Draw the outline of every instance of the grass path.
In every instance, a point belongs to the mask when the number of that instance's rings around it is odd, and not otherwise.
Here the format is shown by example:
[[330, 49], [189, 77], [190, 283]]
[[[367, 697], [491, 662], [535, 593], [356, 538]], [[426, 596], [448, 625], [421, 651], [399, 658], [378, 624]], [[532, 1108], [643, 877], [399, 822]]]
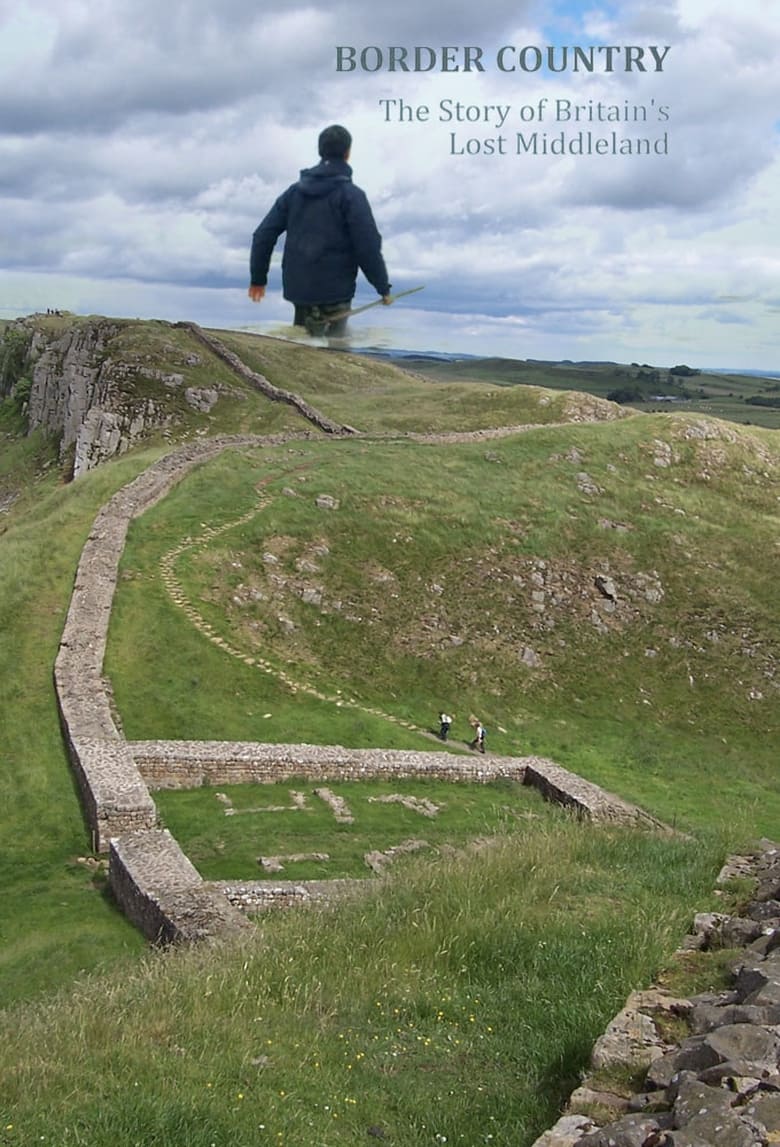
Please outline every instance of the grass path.
[[[197, 631], [224, 652], [249, 666], [277, 679], [293, 693], [303, 693], [316, 699], [343, 708], [350, 708], [392, 723], [409, 731], [438, 742], [438, 736], [408, 720], [394, 716], [377, 707], [366, 706], [354, 698], [320, 691], [309, 683], [295, 679], [282, 667], [262, 657], [247, 654], [238, 649], [218, 633], [187, 596], [175, 573], [176, 559], [185, 552], [201, 547], [220, 535], [249, 522], [270, 504], [268, 499], [261, 499], [254, 508], [239, 518], [217, 527], [206, 528], [197, 538], [187, 537], [160, 559], [160, 571], [163, 584], [173, 604], [182, 611]], [[537, 424], [522, 424], [461, 432], [425, 433], [408, 433], [400, 436], [422, 444], [440, 445], [487, 441], [538, 429]], [[235, 373], [261, 387], [273, 391], [272, 397], [277, 398], [277, 392], [263, 376], [254, 371], [210, 333], [187, 324], [193, 334], [212, 348]], [[293, 401], [313, 423], [323, 426], [328, 420], [296, 395], [286, 392], [278, 392], [287, 401]], [[359, 431], [340, 426], [340, 431], [361, 436]], [[546, 428], [567, 424], [542, 424]], [[383, 444], [384, 439], [380, 435], [376, 444]]]
[[320, 691], [309, 683], [294, 679], [284, 668], [262, 657], [246, 654], [238, 649], [218, 633], [187, 596], [175, 573], [176, 560], [185, 552], [204, 546], [218, 536], [246, 524], [270, 505], [269, 498], [261, 498], [253, 508], [238, 518], [214, 527], [208, 527], [196, 537], [187, 537], [163, 555], [160, 561], [160, 571], [163, 584], [173, 604], [182, 611], [197, 631], [224, 652], [247, 665], [279, 680], [294, 694], [300, 692], [319, 700], [340, 707], [351, 708], [382, 719], [433, 740], [439, 740], [433, 734], [412, 722], [395, 716], [375, 707], [364, 705], [354, 698]]

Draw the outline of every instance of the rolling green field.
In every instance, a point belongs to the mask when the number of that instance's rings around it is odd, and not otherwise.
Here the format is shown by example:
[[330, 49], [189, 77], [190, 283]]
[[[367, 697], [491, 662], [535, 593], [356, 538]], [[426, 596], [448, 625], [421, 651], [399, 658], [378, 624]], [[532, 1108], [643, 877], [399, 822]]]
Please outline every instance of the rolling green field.
[[[777, 379], [748, 375], [701, 372], [692, 377], [672, 378], [667, 369], [658, 369], [647, 365], [607, 363], [541, 362], [495, 358], [442, 361], [410, 356], [402, 360], [406, 370], [446, 383], [471, 381], [511, 387], [518, 385], [582, 391], [603, 398], [618, 388], [634, 384], [649, 372], [658, 373], [658, 381], [644, 384], [651, 394], [678, 396], [675, 402], [631, 401], [630, 408], [645, 412], [681, 411], [694, 414], [701, 413], [729, 421], [775, 429], [780, 428], [780, 408], [755, 405], [747, 401], [759, 396], [778, 398]], [[688, 396], [679, 401], [682, 385]]]
[[[771, 477], [777, 465], [769, 439], [729, 428], [702, 439], [696, 422], [659, 416], [534, 431], [496, 442], [435, 445], [350, 441], [227, 453], [194, 474], [129, 531], [106, 660], [128, 738], [302, 741], [352, 746], [423, 747], [441, 706], [456, 711], [453, 739], [464, 745], [472, 712], [486, 723], [495, 753], [546, 755], [684, 828], [743, 817], [769, 835], [780, 821], [773, 738], [777, 725], [776, 501]], [[166, 592], [159, 573], [163, 557], [184, 531], [190, 540], [175, 560], [175, 574], [190, 606], [241, 655], [259, 657], [272, 671], [260, 671], [206, 641]], [[197, 515], [221, 526], [216, 538], [193, 524]], [[605, 599], [594, 583], [609, 576], [616, 599]], [[598, 493], [584, 493], [577, 483], [585, 468]], [[336, 511], [317, 507], [321, 492], [337, 500]], [[147, 672], [151, 662], [158, 666], [165, 688]], [[284, 672], [301, 686], [295, 693], [280, 679]]]
[[485, 377], [479, 387], [457, 375], [436, 386], [415, 372], [360, 355], [334, 352], [238, 332], [219, 331], [219, 339], [253, 369], [277, 386], [295, 391], [327, 415], [373, 435], [413, 433], [481, 431], [499, 427], [573, 420], [577, 416], [612, 420], [626, 413], [615, 405], [591, 400], [585, 393], [558, 393], [542, 381], [543, 371], [527, 380], [527, 385], [506, 387], [500, 375]]
[[[367, 881], [370, 893], [326, 907], [263, 916], [256, 933], [215, 949], [151, 952], [112, 903], [98, 858], [92, 857], [57, 718], [51, 674], [79, 555], [99, 506], [177, 441], [204, 432], [300, 430], [299, 416], [235, 381], [208, 415], [184, 411], [172, 430], [69, 484], [54, 440], [24, 434], [23, 410], [11, 397], [0, 403], [0, 688], [0, 782], [3, 800], [0, 1053], [0, 1144], [246, 1147], [267, 1143], [350, 1145], [378, 1138], [402, 1147], [436, 1143], [527, 1145], [556, 1118], [601, 1031], [632, 989], [677, 974], [672, 955], [696, 912], [723, 905], [711, 892], [725, 853], [780, 834], [778, 778], [778, 441], [775, 432], [686, 413], [637, 414], [548, 383], [436, 382], [363, 359], [220, 331], [250, 365], [364, 436], [229, 450], [195, 470], [130, 528], [112, 614], [105, 668], [127, 739], [224, 739], [440, 750], [435, 721], [442, 706], [456, 714], [449, 751], [465, 754], [472, 712], [486, 722], [491, 753], [547, 756], [653, 812], [687, 837], [581, 825], [526, 790], [393, 784], [393, 793], [432, 794], [443, 810], [434, 821], [401, 806], [368, 803], [383, 787], [331, 786], [355, 809], [355, 825], [338, 828], [307, 792], [311, 815], [288, 808], [295, 784], [218, 789], [159, 794], [160, 810], [206, 876], [251, 879], [260, 855], [331, 852], [335, 860], [284, 870], [291, 877], [362, 874], [364, 852], [421, 836], [430, 845]], [[186, 333], [160, 324], [126, 324], [122, 345], [163, 369], [187, 353]], [[702, 964], [696, 987], [718, 986], [717, 968]]]

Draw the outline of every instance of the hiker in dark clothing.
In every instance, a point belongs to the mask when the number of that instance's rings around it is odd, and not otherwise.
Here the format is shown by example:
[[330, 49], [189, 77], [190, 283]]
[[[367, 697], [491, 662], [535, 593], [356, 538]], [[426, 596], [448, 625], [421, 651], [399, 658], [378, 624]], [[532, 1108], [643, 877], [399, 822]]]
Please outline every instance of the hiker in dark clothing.
[[388, 305], [391, 287], [381, 249], [381, 241], [366, 194], [351, 182], [352, 170], [348, 163], [352, 138], [346, 129], [336, 124], [321, 131], [318, 141], [320, 161], [316, 166], [302, 171], [299, 181], [286, 189], [254, 232], [251, 249], [249, 298], [259, 303], [264, 296], [271, 256], [280, 233], [286, 232], [282, 268], [284, 297], [295, 305], [294, 325], [306, 326], [310, 333], [341, 334], [346, 326], [345, 316], [328, 323], [328, 316], [342, 316], [350, 310], [359, 268]]

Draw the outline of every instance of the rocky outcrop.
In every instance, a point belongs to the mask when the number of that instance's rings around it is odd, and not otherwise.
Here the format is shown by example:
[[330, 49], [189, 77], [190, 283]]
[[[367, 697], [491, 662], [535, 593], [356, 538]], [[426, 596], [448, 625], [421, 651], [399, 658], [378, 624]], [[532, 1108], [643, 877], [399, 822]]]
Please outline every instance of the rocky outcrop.
[[[223, 393], [234, 391], [231, 386], [215, 381], [205, 386], [187, 385], [187, 374], [157, 369], [119, 345], [127, 324], [99, 317], [71, 322], [62, 330], [47, 330], [32, 316], [17, 321], [12, 328], [27, 336], [24, 369], [32, 381], [27, 409], [29, 430], [43, 429], [59, 438], [61, 460], [72, 459], [72, 475], [76, 479], [112, 457], [122, 454], [151, 433], [169, 429], [181, 420], [181, 400], [195, 413], [209, 414]], [[354, 431], [325, 417], [299, 397], [275, 387], [244, 364], [218, 340], [193, 324], [176, 324], [206, 346], [240, 378], [270, 399], [292, 405], [309, 423], [328, 434], [348, 434]], [[201, 356], [193, 351], [182, 360], [185, 367], [202, 365]]]
[[[719, 880], [751, 873], [756, 891], [741, 915], [710, 913], [697, 915], [685, 950], [730, 947], [737, 941], [746, 944], [733, 962], [733, 979], [727, 990], [684, 998], [674, 997], [660, 989], [634, 993], [593, 1049], [590, 1075], [571, 1097], [568, 1112], [555, 1127], [541, 1136], [533, 1147], [723, 1147], [764, 1147], [780, 1141], [780, 848], [766, 841], [754, 858], [739, 858], [722, 872]], [[642, 1073], [642, 1089], [632, 1094], [611, 1092], [608, 1080], [619, 1078], [621, 1072]], [[682, 1027], [684, 1036], [672, 1045], [668, 1032]]]
[[[73, 477], [78, 478], [110, 458], [123, 453], [150, 431], [168, 425], [171, 417], [158, 411], [150, 401], [129, 414], [96, 406], [88, 409], [76, 433], [73, 466]], [[61, 453], [65, 452], [69, 443], [63, 438]]]
[[96, 406], [103, 406], [108, 396], [109, 382], [103, 369], [109, 342], [118, 332], [118, 328], [106, 321], [71, 326], [62, 334], [50, 341], [42, 330], [34, 330], [28, 354], [32, 384], [29, 400], [28, 415], [30, 429], [42, 428], [54, 433], [62, 433], [64, 447], [73, 445], [88, 410]]
[[32, 383], [28, 407], [28, 422], [31, 430], [41, 428], [60, 437], [60, 451], [63, 458], [73, 451], [73, 476], [77, 477], [110, 458], [125, 451], [145, 435], [171, 423], [171, 410], [169, 401], [139, 394], [132, 384], [140, 369], [112, 356], [112, 343], [121, 330], [120, 324], [101, 318], [72, 324], [63, 332], [53, 336], [33, 327], [28, 350], [27, 365]]

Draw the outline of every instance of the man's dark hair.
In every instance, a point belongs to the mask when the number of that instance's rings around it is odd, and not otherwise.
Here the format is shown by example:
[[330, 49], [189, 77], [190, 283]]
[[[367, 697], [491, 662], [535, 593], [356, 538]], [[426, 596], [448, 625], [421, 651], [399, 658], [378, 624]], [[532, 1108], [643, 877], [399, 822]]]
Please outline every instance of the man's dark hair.
[[324, 159], [343, 159], [351, 148], [352, 138], [348, 130], [339, 125], [333, 125], [324, 129], [320, 134], [318, 140], [318, 149], [320, 157]]

